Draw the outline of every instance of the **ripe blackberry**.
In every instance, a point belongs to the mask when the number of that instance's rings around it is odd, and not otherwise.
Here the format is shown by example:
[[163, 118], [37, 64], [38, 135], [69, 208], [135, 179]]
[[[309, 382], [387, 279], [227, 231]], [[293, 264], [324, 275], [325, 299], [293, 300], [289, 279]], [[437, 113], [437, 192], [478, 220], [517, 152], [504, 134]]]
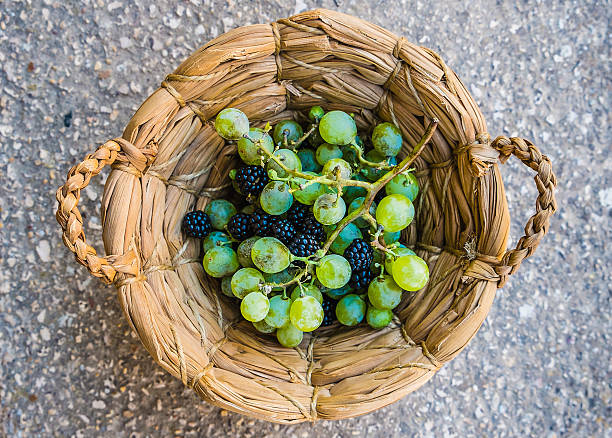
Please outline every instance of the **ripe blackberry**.
[[208, 215], [202, 211], [196, 210], [186, 214], [183, 219], [182, 226], [183, 229], [188, 236], [198, 238], [203, 238], [208, 235], [211, 231], [212, 227], [210, 219]]
[[291, 207], [287, 213], [287, 220], [292, 224], [298, 229], [302, 229], [305, 220], [309, 217], [313, 217], [310, 206], [298, 202], [294, 202]]
[[322, 224], [317, 221], [313, 216], [307, 216], [304, 220], [304, 222], [301, 229], [304, 234], [311, 236], [318, 242], [324, 242], [326, 239], [326, 234]]
[[231, 217], [228, 222], [227, 226], [227, 230], [233, 238], [240, 241], [244, 240], [253, 235], [253, 234], [249, 226], [250, 220], [250, 215], [243, 213], [238, 213]]
[[357, 290], [367, 288], [374, 277], [374, 275], [368, 266], [368, 268], [357, 270], [353, 270], [351, 276], [349, 283], [351, 286]]
[[335, 313], [336, 301], [332, 299], [326, 295], [323, 296], [323, 301], [322, 305], [324, 313], [323, 323], [322, 321], [321, 327], [329, 326], [337, 319]]
[[272, 223], [271, 228], [271, 234], [286, 245], [289, 245], [293, 240], [297, 232], [293, 224], [285, 219], [280, 219]]
[[258, 209], [251, 215], [250, 220], [249, 227], [253, 236], [266, 237], [271, 234], [271, 226], [273, 222], [273, 216], [267, 213], [262, 210]]
[[320, 244], [313, 236], [305, 234], [297, 234], [293, 240], [289, 243], [288, 247], [290, 251], [294, 256], [301, 257], [307, 257], [312, 255], [320, 248]]
[[264, 168], [254, 165], [243, 167], [237, 170], [235, 176], [235, 181], [242, 194], [247, 195], [259, 195], [265, 186], [269, 182], [269, 178]]
[[370, 244], [363, 239], [359, 238], [351, 242], [344, 252], [344, 256], [348, 261], [353, 271], [369, 270], [372, 262], [373, 261], [374, 251]]

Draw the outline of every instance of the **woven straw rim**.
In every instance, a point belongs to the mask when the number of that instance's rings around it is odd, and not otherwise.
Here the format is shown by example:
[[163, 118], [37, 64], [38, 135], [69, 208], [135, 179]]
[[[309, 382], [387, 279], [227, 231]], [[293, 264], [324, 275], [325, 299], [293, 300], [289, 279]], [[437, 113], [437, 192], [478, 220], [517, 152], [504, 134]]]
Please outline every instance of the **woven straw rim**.
[[[557, 208], [553, 193], [556, 182], [549, 159], [526, 139], [499, 137], [491, 142], [482, 114], [463, 84], [434, 51], [414, 45], [373, 24], [336, 12], [318, 9], [267, 24], [242, 27], [223, 34], [194, 53], [142, 104], [120, 138], [108, 141], [69, 171], [66, 183], [57, 190], [57, 218], [63, 230], [64, 243], [93, 275], [115, 285], [126, 317], [155, 361], [209, 402], [239, 413], [282, 423], [345, 418], [364, 414], [393, 402], [424, 384], [443, 364], [456, 356], [476, 333], [490, 309], [495, 292], [533, 251], [547, 230], [550, 217]], [[219, 110], [231, 106], [242, 109], [256, 125], [300, 116], [299, 110], [315, 105], [355, 112], [358, 125], [363, 130], [379, 120], [391, 121], [400, 127], [406, 140], [404, 154], [423, 134], [426, 125], [435, 118], [440, 121], [437, 132], [415, 164], [421, 189], [415, 222], [402, 234], [402, 240], [428, 262], [432, 276], [427, 287], [404, 298], [390, 327], [382, 329], [328, 327], [306, 336], [300, 346], [286, 350], [242, 321], [233, 304], [220, 297], [218, 281], [206, 277], [199, 261], [199, 243], [180, 234], [182, 214], [228, 193], [227, 174], [235, 165], [235, 147], [219, 138], [210, 123]], [[504, 162], [512, 154], [534, 170], [537, 189], [536, 213], [530, 218], [515, 249], [505, 251], [510, 220], [497, 161]], [[78, 203], [80, 192], [106, 165], [112, 165], [102, 201], [103, 237], [107, 257], [100, 257], [86, 242]]]

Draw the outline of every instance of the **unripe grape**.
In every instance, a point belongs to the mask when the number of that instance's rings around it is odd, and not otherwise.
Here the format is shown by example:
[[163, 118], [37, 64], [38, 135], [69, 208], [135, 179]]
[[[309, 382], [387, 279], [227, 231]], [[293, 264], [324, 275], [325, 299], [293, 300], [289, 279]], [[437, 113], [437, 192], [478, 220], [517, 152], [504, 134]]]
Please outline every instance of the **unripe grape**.
[[393, 317], [393, 314], [391, 310], [385, 309], [384, 310], [378, 309], [372, 306], [368, 306], [366, 316], [366, 320], [370, 327], [376, 329], [380, 329], [386, 327], [391, 321]]
[[222, 199], [217, 199], [210, 202], [206, 207], [204, 211], [209, 216], [211, 223], [212, 227], [218, 230], [223, 230], [227, 224], [230, 218], [237, 213], [235, 206], [230, 202], [226, 200]]
[[276, 335], [278, 340], [281, 345], [288, 348], [293, 348], [300, 344], [303, 338], [303, 332], [298, 329], [289, 322], [284, 326], [276, 330]]
[[376, 277], [370, 284], [368, 288], [368, 297], [371, 304], [378, 309], [386, 309], [390, 310], [396, 307], [400, 303], [402, 295], [402, 289], [398, 286], [390, 275], [385, 275], [382, 277]]
[[366, 310], [366, 303], [360, 296], [353, 294], [345, 295], [337, 304], [336, 309], [336, 317], [341, 324], [348, 326], [354, 326], [361, 322], [365, 316]]
[[264, 188], [259, 199], [261, 207], [264, 211], [272, 215], [279, 215], [288, 211], [293, 202], [293, 196], [290, 192], [289, 186], [284, 181], [270, 181]]
[[275, 144], [283, 145], [284, 137], [284, 133], [288, 134], [287, 135], [287, 139], [289, 145], [293, 141], [297, 141], [303, 134], [303, 130], [301, 126], [296, 122], [292, 120], [283, 120], [276, 124], [273, 133], [273, 137]]
[[232, 275], [231, 286], [233, 294], [238, 298], [242, 299], [251, 292], [259, 291], [261, 286], [265, 281], [262, 273], [253, 268], [242, 268]]
[[419, 187], [418, 182], [416, 178], [413, 173], [408, 173], [406, 174], [398, 174], [385, 186], [385, 190], [388, 195], [395, 194], [400, 194], [406, 196], [410, 201], [414, 202], [419, 191]]
[[323, 143], [317, 147], [315, 155], [316, 161], [323, 167], [329, 160], [337, 158], [341, 158], [343, 154], [342, 150], [336, 145], [332, 145], [327, 143]]
[[252, 260], [256, 267], [266, 273], [274, 273], [281, 272], [289, 266], [290, 262], [290, 255], [289, 251], [285, 245], [277, 239], [272, 237], [264, 237], [255, 242], [252, 248], [251, 253]]
[[403, 141], [401, 133], [398, 127], [397, 127], [391, 123], [386, 122], [378, 125], [374, 128], [372, 135], [372, 142], [375, 150], [384, 156], [396, 156], [401, 149]]
[[342, 256], [335, 254], [331, 254], [323, 257], [319, 262], [316, 268], [316, 275], [319, 281], [322, 285], [331, 289], [337, 289], [342, 287], [347, 284], [351, 276], [351, 268], [349, 262]]
[[389, 275], [392, 275], [394, 261], [403, 256], [408, 255], [416, 255], [413, 250], [403, 247], [399, 247], [393, 250], [397, 257], [390, 256], [386, 256], [384, 264], [385, 270]]
[[203, 259], [203, 266], [206, 272], [213, 277], [217, 278], [221, 278], [232, 274], [238, 270], [239, 266], [236, 253], [231, 247], [225, 246], [216, 246], [206, 252]]
[[425, 286], [429, 278], [429, 270], [425, 261], [419, 257], [414, 255], [409, 255], [398, 258], [393, 264], [393, 278], [400, 287], [408, 291], [417, 291]]
[[324, 194], [318, 197], [313, 206], [313, 213], [317, 221], [325, 225], [332, 225], [338, 223], [344, 216], [346, 212], [346, 205], [343, 199], [334, 193], [335, 194]]
[[327, 113], [320, 119], [319, 130], [321, 136], [327, 143], [339, 145], [346, 145], [352, 142], [357, 134], [357, 130], [355, 122], [353, 118], [345, 112], [335, 110]]
[[[286, 167], [292, 170], [298, 171], [302, 171], [302, 164], [300, 160], [298, 155], [293, 151], [289, 149], [280, 149], [273, 153]], [[272, 170], [276, 171], [278, 178], [286, 178], [289, 174], [283, 169], [271, 158], [267, 163], [267, 168], [268, 172]]]
[[[237, 144], [237, 148], [239, 155], [244, 162], [249, 165], [260, 165], [262, 156], [267, 157], [260, 149], [264, 149], [270, 153], [274, 153], [274, 144], [272, 138], [260, 128], [251, 128], [249, 131], [249, 139], [243, 137], [238, 140]], [[252, 142], [251, 139], [256, 142]]]
[[323, 320], [324, 314], [321, 304], [317, 299], [311, 296], [298, 297], [294, 302], [292, 302], [290, 310], [290, 316], [291, 324], [303, 332], [309, 332], [314, 330], [320, 326]]
[[244, 135], [249, 133], [249, 121], [246, 115], [240, 110], [233, 108], [227, 108], [219, 112], [215, 120], [215, 129], [220, 136], [227, 140], [237, 140], [243, 137]]
[[263, 320], [267, 314], [269, 309], [269, 300], [262, 292], [252, 292], [247, 295], [244, 298], [241, 302], [240, 308], [242, 316], [248, 321], [255, 322]]
[[323, 175], [327, 175], [330, 179], [336, 179], [336, 174], [338, 168], [340, 172], [340, 178], [346, 179], [350, 179], [352, 172], [351, 166], [344, 160], [340, 158], [334, 158], [326, 162], [323, 168], [322, 173]]
[[289, 322], [290, 318], [289, 314], [292, 302], [289, 298], [285, 298], [281, 295], [276, 295], [270, 299], [270, 307], [268, 313], [265, 318], [266, 323], [273, 327], [278, 328], [282, 327]]
[[395, 232], [400, 231], [408, 226], [412, 222], [415, 213], [413, 204], [405, 195], [393, 194], [385, 197], [381, 200], [376, 210], [376, 219], [379, 224], [383, 226], [386, 231]]
[[216, 246], [222, 246], [227, 243], [231, 242], [231, 238], [224, 233], [219, 231], [213, 231], [205, 237], [202, 241], [202, 245], [204, 253]]

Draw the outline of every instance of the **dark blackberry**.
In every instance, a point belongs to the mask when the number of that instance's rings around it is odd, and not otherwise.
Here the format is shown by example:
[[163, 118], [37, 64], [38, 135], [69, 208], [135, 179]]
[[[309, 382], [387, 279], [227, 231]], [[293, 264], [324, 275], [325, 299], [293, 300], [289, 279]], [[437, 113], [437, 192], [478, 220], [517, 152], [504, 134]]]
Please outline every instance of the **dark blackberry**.
[[186, 234], [191, 237], [199, 238], [203, 238], [208, 235], [211, 231], [212, 227], [210, 219], [208, 215], [202, 211], [196, 210], [188, 213], [183, 217], [182, 227]]
[[250, 215], [243, 213], [238, 213], [231, 217], [228, 222], [227, 226], [227, 230], [234, 239], [242, 241], [252, 236], [253, 234], [249, 226], [250, 220]]
[[372, 262], [373, 261], [374, 251], [371, 245], [363, 239], [358, 238], [351, 242], [344, 252], [344, 256], [348, 261], [353, 271], [369, 270]]
[[235, 176], [235, 181], [241, 193], [245, 195], [259, 195], [265, 186], [269, 182], [269, 178], [264, 168], [254, 165], [243, 167], [237, 170]]
[[305, 219], [309, 217], [313, 217], [310, 206], [298, 202], [294, 202], [287, 213], [287, 220], [297, 228], [301, 230], [303, 226]]
[[307, 216], [304, 220], [301, 229], [303, 233], [313, 237], [318, 242], [324, 242], [326, 239], [326, 234], [322, 224], [317, 221], [313, 216]]
[[271, 228], [271, 234], [286, 245], [290, 244], [293, 240], [296, 235], [296, 229], [292, 223], [285, 219], [280, 219], [272, 223]]
[[313, 236], [305, 234], [297, 234], [293, 240], [289, 243], [288, 247], [290, 251], [294, 256], [301, 257], [307, 257], [313, 255], [320, 247], [320, 243]]
[[368, 268], [357, 270], [352, 270], [351, 278], [349, 282], [350, 286], [357, 290], [367, 288], [374, 277], [374, 275], [368, 266]]
[[323, 323], [322, 321], [321, 327], [329, 326], [337, 319], [335, 313], [336, 301], [330, 298], [326, 295], [323, 296], [323, 301], [322, 305], [324, 313]]
[[261, 237], [268, 237], [271, 233], [271, 226], [273, 222], [273, 216], [267, 213], [262, 210], [258, 209], [251, 215], [250, 220], [249, 227], [253, 235]]

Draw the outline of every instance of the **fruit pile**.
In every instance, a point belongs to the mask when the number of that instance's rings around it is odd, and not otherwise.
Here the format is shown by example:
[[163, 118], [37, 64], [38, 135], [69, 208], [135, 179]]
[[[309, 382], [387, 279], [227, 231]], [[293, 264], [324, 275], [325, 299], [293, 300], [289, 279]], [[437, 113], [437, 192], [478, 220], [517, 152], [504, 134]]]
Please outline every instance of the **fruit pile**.
[[215, 121], [216, 132], [226, 140], [236, 142], [238, 153], [245, 165], [230, 172], [233, 187], [240, 196], [236, 202], [220, 199], [210, 201], [204, 211], [192, 211], [183, 218], [183, 229], [190, 236], [202, 239], [204, 269], [212, 277], [220, 278], [223, 295], [240, 300], [240, 314], [262, 333], [274, 333], [282, 346], [293, 347], [300, 343], [304, 333], [338, 322], [347, 326], [355, 326], [365, 319], [372, 328], [379, 329], [390, 323], [404, 291], [417, 291], [426, 285], [429, 275], [427, 263], [399, 242], [400, 232], [410, 224], [415, 214], [413, 203], [419, 191], [418, 182], [408, 168], [415, 158], [415, 151], [399, 163], [396, 158], [404, 142], [400, 130], [390, 122], [375, 125], [370, 137], [358, 132], [352, 115], [339, 111], [326, 112], [316, 105], [308, 111], [309, 124], [304, 128], [294, 120], [283, 120], [272, 127], [268, 123], [263, 129], [251, 128], [247, 116], [238, 109], [228, 108], [220, 112]]

